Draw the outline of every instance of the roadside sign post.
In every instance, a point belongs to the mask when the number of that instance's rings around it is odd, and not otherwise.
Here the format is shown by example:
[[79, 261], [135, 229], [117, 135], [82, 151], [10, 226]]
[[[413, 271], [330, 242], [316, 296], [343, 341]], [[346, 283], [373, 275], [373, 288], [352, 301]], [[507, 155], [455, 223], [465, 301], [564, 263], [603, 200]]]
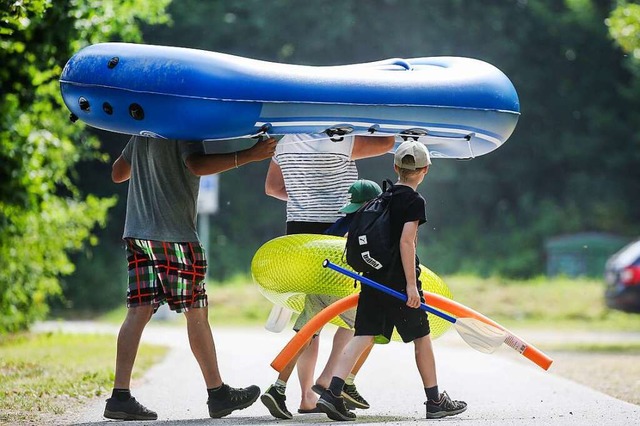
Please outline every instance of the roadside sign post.
[[217, 174], [201, 176], [198, 202], [198, 232], [206, 254], [209, 254], [210, 242], [210, 216], [216, 213], [219, 208], [219, 175]]

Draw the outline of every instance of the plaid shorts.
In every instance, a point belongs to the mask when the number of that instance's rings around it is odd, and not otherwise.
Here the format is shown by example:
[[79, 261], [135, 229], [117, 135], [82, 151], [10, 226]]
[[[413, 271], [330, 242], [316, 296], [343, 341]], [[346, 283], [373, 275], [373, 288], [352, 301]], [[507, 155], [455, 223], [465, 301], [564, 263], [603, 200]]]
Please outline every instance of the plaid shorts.
[[130, 238], [125, 238], [128, 263], [128, 280], [127, 303], [128, 307], [152, 305], [157, 309], [160, 305], [166, 302], [172, 311], [181, 312], [194, 308], [206, 307], [208, 303], [205, 287], [205, 280], [207, 265], [204, 250], [200, 244], [190, 242], [180, 243], [143, 240]]

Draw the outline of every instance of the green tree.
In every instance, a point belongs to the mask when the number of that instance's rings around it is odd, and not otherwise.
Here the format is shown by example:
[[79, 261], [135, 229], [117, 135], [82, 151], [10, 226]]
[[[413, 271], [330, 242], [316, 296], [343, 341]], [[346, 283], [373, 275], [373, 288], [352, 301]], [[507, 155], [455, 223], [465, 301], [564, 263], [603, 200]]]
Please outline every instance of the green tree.
[[[164, 26], [143, 25], [143, 35], [147, 43], [198, 48], [284, 63], [323, 65], [353, 63], [396, 57], [414, 57], [448, 55], [474, 57], [496, 65], [512, 80], [520, 96], [522, 115], [512, 138], [496, 152], [470, 161], [437, 160], [421, 190], [427, 197], [429, 222], [421, 234], [422, 260], [440, 274], [459, 271], [527, 277], [544, 272], [544, 241], [557, 234], [599, 230], [632, 237], [640, 232], [640, 199], [634, 196], [640, 177], [640, 139], [636, 123], [640, 122], [640, 81], [638, 68], [609, 37], [618, 33], [632, 41], [638, 38], [627, 23], [636, 10], [631, 3], [611, 0], [419, 0], [269, 0], [227, 0], [221, 1], [179, 0], [169, 6], [173, 24]], [[263, 162], [225, 173], [221, 178], [221, 209], [212, 221], [210, 272], [220, 280], [238, 272], [246, 272], [254, 252], [264, 241], [284, 233], [284, 203], [265, 197], [263, 187], [267, 164]], [[96, 264], [106, 271], [115, 260], [122, 228], [124, 201], [123, 196], [110, 212], [109, 230], [101, 238], [112, 239], [93, 253], [93, 258], [79, 257], [78, 273], [69, 279], [70, 288], [78, 289], [96, 270]], [[377, 180], [394, 176], [387, 156], [360, 162], [360, 176]], [[125, 187], [106, 186], [95, 176], [109, 172], [92, 166], [79, 187], [106, 196], [116, 191], [124, 195]], [[104, 149], [116, 156], [127, 139], [125, 135], [102, 135]], [[212, 150], [239, 149], [238, 141], [211, 143]], [[609, 15], [619, 5], [631, 10], [620, 14]]]
[[[640, 200], [634, 196], [640, 176], [637, 126], [640, 97], [637, 73], [627, 65], [623, 53], [611, 42], [605, 20], [618, 3], [611, 0], [491, 0], [480, 2], [469, 0], [371, 0], [364, 3], [356, 0], [270, 1], [268, 7], [258, 0], [207, 2], [184, 0], [170, 5], [174, 26], [145, 29], [146, 38], [152, 43], [193, 47], [280, 62], [319, 65], [342, 64], [398, 57], [449, 55], [475, 57], [496, 65], [511, 78], [520, 96], [522, 115], [513, 137], [497, 152], [469, 161], [437, 161], [423, 190], [429, 202], [429, 228], [421, 234], [426, 262], [440, 272], [464, 271], [523, 276], [544, 272], [544, 239], [558, 234], [585, 231], [600, 231], [632, 236], [640, 231]], [[230, 209], [222, 209], [215, 221], [226, 251], [245, 264], [259, 242], [249, 234], [243, 240], [228, 231], [236, 221], [259, 222], [273, 233], [281, 233], [282, 213], [250, 220], [234, 208], [244, 196], [264, 201], [262, 187], [240, 175], [235, 184], [247, 189], [241, 194], [229, 193]], [[383, 158], [361, 163], [361, 176], [379, 179], [392, 174]], [[629, 25], [618, 25], [615, 14], [609, 21], [626, 39], [637, 40], [637, 33], [629, 32]], [[621, 15], [626, 22], [636, 9], [629, 5]]]
[[78, 188], [76, 166], [80, 161], [91, 159], [104, 160], [104, 156], [98, 152], [98, 140], [84, 132], [81, 124], [71, 125], [59, 92], [58, 78], [65, 63], [74, 52], [88, 44], [114, 39], [141, 41], [139, 26], [141, 19], [151, 23], [166, 22], [168, 18], [163, 12], [169, 0], [74, 0], [62, 2], [47, 0], [4, 1], [0, 5], [0, 85], [2, 93], [0, 106], [0, 334], [24, 329], [47, 313], [49, 296], [60, 294], [60, 276], [72, 273], [74, 269], [69, 254], [97, 241], [91, 231], [97, 226], [104, 226], [108, 209], [115, 204], [115, 199], [83, 194]]
[[631, 4], [626, 1], [619, 1], [617, 6], [606, 21], [611, 36], [622, 48], [626, 52], [630, 53], [636, 61], [640, 61], [640, 4]]

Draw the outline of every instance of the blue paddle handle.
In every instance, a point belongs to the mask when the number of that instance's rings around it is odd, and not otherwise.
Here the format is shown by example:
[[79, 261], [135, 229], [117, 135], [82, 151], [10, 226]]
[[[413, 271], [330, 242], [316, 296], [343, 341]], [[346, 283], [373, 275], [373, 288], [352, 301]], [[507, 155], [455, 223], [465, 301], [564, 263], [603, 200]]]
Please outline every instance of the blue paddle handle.
[[[408, 298], [407, 296], [399, 292], [368, 278], [341, 267], [331, 262], [327, 258], [323, 262], [323, 267], [327, 267], [370, 286], [389, 295], [406, 302]], [[443, 312], [433, 308], [421, 302], [420, 309], [424, 310], [450, 322], [456, 324], [457, 319]]]

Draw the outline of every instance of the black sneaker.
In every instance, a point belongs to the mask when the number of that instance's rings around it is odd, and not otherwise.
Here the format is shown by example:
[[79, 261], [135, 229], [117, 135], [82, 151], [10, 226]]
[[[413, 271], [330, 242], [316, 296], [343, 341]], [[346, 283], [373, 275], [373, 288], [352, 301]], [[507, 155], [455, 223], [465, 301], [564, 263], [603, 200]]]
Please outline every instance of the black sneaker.
[[[355, 385], [349, 385], [345, 384], [344, 389], [341, 395], [344, 399], [346, 408], [352, 410], [358, 408], [362, 409], [366, 409], [370, 407], [367, 401], [362, 398], [360, 394], [356, 391]], [[316, 394], [321, 395], [325, 392], [326, 388], [320, 385], [316, 384], [311, 388]], [[349, 391], [347, 393], [347, 387], [349, 387]]]
[[369, 404], [359, 393], [356, 388], [355, 384], [350, 384], [352, 385], [345, 384], [343, 389], [342, 396], [344, 398], [347, 408], [351, 409], [355, 408], [362, 409], [366, 409], [371, 408]]
[[285, 403], [286, 397], [284, 393], [280, 392], [276, 386], [271, 385], [266, 391], [260, 398], [262, 403], [267, 407], [271, 415], [277, 418], [282, 419], [292, 419], [292, 414], [288, 410]]
[[125, 401], [120, 401], [115, 398], [110, 398], [106, 400], [106, 407], [103, 415], [105, 418], [117, 420], [157, 420], [157, 413], [148, 409], [141, 404], [133, 397], [132, 397]]
[[459, 414], [465, 411], [467, 408], [466, 402], [462, 401], [451, 400], [451, 399], [445, 391], [440, 394], [440, 400], [436, 402], [436, 401], [427, 400], [425, 403], [426, 407], [426, 419], [435, 419]]
[[258, 386], [253, 385], [246, 388], [233, 388], [225, 384], [223, 384], [222, 392], [224, 396], [223, 399], [216, 399], [209, 397], [207, 402], [210, 418], [220, 418], [230, 414], [234, 411], [246, 408], [252, 405], [258, 398], [260, 394], [260, 390]]
[[344, 398], [341, 396], [336, 396], [328, 389], [324, 392], [323, 392], [316, 405], [319, 410], [326, 414], [330, 419], [338, 421], [353, 421], [357, 418], [355, 414], [346, 408]]

